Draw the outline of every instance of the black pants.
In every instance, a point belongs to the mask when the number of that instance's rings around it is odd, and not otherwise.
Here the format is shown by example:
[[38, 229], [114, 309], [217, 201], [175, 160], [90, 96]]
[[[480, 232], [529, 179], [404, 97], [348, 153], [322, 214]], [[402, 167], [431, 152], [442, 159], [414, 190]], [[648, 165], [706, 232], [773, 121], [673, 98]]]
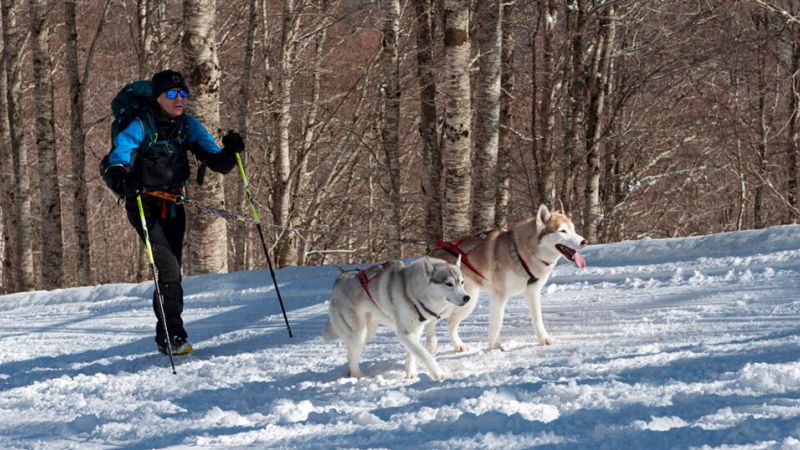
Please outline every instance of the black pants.
[[[186, 339], [188, 337], [181, 316], [183, 309], [183, 290], [181, 284], [181, 273], [182, 249], [186, 225], [184, 206], [151, 197], [143, 197], [142, 202], [155, 264], [158, 272], [159, 288], [162, 294], [164, 302], [164, 313], [166, 317], [166, 323], [171, 339], [178, 337]], [[126, 200], [126, 208], [128, 219], [143, 240], [144, 236], [136, 198]], [[157, 318], [156, 333], [156, 341], [165, 342], [165, 333], [157, 296], [154, 289], [153, 300], [153, 308]]]

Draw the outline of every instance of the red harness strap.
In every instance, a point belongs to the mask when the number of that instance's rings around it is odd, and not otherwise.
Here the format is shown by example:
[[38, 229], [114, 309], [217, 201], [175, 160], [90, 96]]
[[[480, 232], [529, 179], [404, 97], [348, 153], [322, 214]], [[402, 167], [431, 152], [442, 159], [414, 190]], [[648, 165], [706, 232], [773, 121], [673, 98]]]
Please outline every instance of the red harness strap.
[[467, 253], [462, 250], [460, 246], [466, 238], [462, 238], [454, 244], [443, 240], [437, 241], [436, 246], [448, 252], [452, 255], [456, 257], [461, 256], [461, 260], [469, 269], [482, 278], [487, 279], [482, 274], [471, 262]]
[[[380, 308], [375, 301], [370, 292], [369, 287], [369, 283], [380, 274], [378, 273], [370, 279], [367, 275], [367, 271], [378, 266], [376, 265], [370, 267], [366, 269], [357, 269], [358, 276], [360, 283], [362, 287], [365, 291], [367, 295], [376, 307]], [[385, 268], [390, 267], [391, 263], [387, 261], [380, 265], [381, 267]]]

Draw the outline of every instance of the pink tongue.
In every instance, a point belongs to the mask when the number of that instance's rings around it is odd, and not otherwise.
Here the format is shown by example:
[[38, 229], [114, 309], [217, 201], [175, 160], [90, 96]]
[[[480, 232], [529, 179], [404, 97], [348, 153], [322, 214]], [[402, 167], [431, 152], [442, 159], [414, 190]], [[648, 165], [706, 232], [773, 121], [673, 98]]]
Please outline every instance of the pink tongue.
[[583, 257], [576, 251], [572, 259], [576, 266], [580, 268], [581, 269], [585, 268], [586, 264], [586, 263]]

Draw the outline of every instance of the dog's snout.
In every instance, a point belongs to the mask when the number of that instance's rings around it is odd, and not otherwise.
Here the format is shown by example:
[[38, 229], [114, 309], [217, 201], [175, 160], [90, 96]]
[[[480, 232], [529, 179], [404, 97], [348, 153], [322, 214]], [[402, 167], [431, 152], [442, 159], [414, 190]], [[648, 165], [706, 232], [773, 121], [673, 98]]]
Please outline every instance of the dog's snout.
[[589, 245], [588, 240], [584, 239], [581, 242], [581, 247], [585, 247]]
[[470, 298], [470, 296], [469, 295], [465, 295], [463, 298], [463, 302], [465, 303], [469, 302]]

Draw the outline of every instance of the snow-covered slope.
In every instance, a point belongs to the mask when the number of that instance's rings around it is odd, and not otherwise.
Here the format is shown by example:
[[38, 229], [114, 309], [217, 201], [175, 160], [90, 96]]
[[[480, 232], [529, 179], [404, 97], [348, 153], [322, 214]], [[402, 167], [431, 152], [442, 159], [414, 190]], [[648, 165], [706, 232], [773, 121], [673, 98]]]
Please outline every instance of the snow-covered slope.
[[344, 379], [345, 348], [319, 337], [327, 316], [327, 297], [337, 270], [331, 267], [289, 268], [277, 272], [294, 336], [289, 339], [268, 274], [263, 271], [186, 278], [186, 320], [196, 353], [177, 361], [177, 377], [171, 373], [168, 359], [155, 351], [151, 302], [152, 283], [112, 285], [0, 296], [0, 448], [75, 449], [106, 448], [376, 448], [686, 448], [695, 447], [800, 448], [800, 225], [682, 239], [650, 240], [593, 246], [583, 252], [589, 266], [582, 271], [561, 263], [544, 292], [544, 320], [557, 345], [542, 347], [534, 337], [523, 298], [509, 300], [503, 331], [504, 352], [484, 350], [488, 318], [487, 298], [482, 297], [474, 313], [462, 324], [461, 335], [472, 348], [468, 353], [454, 354], [443, 325], [439, 324], [440, 351], [436, 359], [453, 377], [440, 383], [430, 379], [421, 365], [419, 379], [404, 379], [403, 349], [391, 332], [383, 328], [365, 350], [362, 366], [368, 378]]

